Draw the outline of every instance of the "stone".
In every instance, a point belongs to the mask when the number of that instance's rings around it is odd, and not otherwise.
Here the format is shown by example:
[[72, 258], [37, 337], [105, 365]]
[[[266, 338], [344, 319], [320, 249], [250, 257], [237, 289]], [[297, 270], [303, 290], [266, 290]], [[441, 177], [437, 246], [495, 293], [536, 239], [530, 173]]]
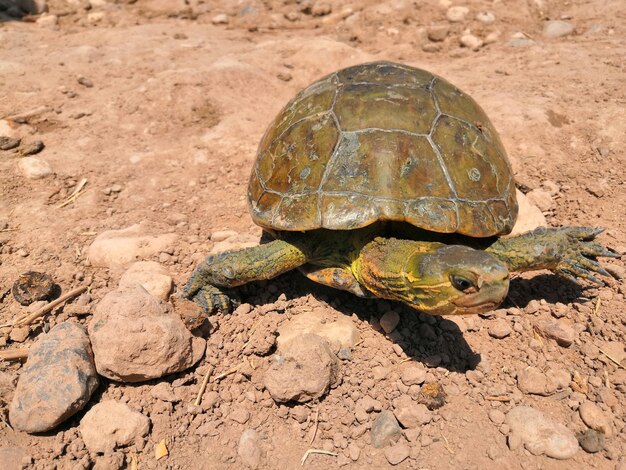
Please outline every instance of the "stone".
[[430, 41], [436, 42], [440, 42], [444, 41], [447, 37], [450, 29], [448, 25], [437, 25], [435, 26], [431, 26], [427, 28], [427, 36]]
[[325, 310], [319, 309], [294, 315], [288, 320], [282, 323], [277, 331], [279, 335], [277, 339], [278, 349], [288, 348], [290, 343], [301, 335], [311, 333], [326, 339], [330, 345], [338, 344], [340, 348], [351, 348], [360, 340], [360, 332], [352, 319], [346, 315], [338, 314], [334, 315], [329, 313]]
[[626, 359], [626, 351], [624, 343], [617, 341], [604, 341], [599, 344], [601, 349], [613, 359], [622, 365], [626, 365], [624, 362]]
[[617, 280], [621, 280], [626, 279], [626, 270], [624, 267], [612, 264], [605, 264], [604, 267], [609, 274]]
[[575, 28], [571, 23], [567, 21], [557, 20], [549, 21], [544, 25], [543, 34], [544, 38], [553, 39], [569, 35], [573, 33]]
[[548, 394], [547, 390], [548, 380], [546, 375], [538, 369], [534, 367], [528, 367], [521, 371], [517, 375], [517, 381], [518, 387], [524, 394], [533, 394], [546, 396]]
[[502, 339], [510, 335], [512, 332], [511, 326], [510, 326], [508, 321], [503, 318], [497, 318], [491, 325], [489, 329], [488, 334], [492, 337], [498, 339]]
[[311, 14], [316, 17], [329, 15], [332, 11], [332, 7], [331, 3], [322, 1], [316, 1], [313, 5], [311, 9]]
[[550, 319], [542, 322], [538, 322], [535, 326], [541, 335], [554, 340], [562, 347], [569, 347], [572, 343], [578, 339], [578, 334], [574, 328], [569, 323], [564, 320], [554, 320]]
[[218, 231], [212, 232], [210, 238], [212, 242], [217, 243], [236, 237], [239, 235], [237, 231], [231, 230], [220, 230]]
[[353, 441], [349, 443], [348, 447], [348, 451], [349, 457], [352, 461], [356, 461], [359, 459], [361, 450], [359, 446], [356, 444], [357, 443]]
[[393, 413], [387, 410], [383, 410], [378, 415], [372, 424], [370, 434], [372, 447], [381, 448], [386, 446], [390, 443], [395, 441], [401, 436], [401, 429]]
[[246, 410], [241, 408], [236, 409], [236, 410], [229, 414], [228, 418], [240, 424], [244, 424], [247, 423], [250, 417], [250, 413]]
[[111, 230], [103, 232], [97, 236], [89, 247], [87, 256], [92, 266], [99, 267], [115, 268], [150, 257], [175, 245], [177, 238], [176, 234], [147, 235], [142, 224], [136, 224], [120, 230]]
[[106, 294], [96, 308], [88, 329], [92, 344], [98, 373], [110, 379], [125, 382], [139, 382], [157, 378], [189, 368], [202, 358], [207, 341], [191, 334], [179, 316], [175, 314], [171, 305], [149, 294], [139, 286], [133, 291], [114, 291]]
[[399, 443], [385, 449], [384, 454], [388, 462], [392, 465], [397, 465], [409, 457], [410, 451], [409, 447], [404, 443]]
[[479, 49], [483, 46], [483, 40], [478, 37], [472, 34], [464, 34], [460, 37], [459, 41], [462, 46], [475, 51]]
[[400, 424], [405, 428], [416, 428], [424, 425], [428, 423], [432, 420], [432, 413], [425, 405], [416, 403], [409, 395], [402, 395], [394, 402], [394, 414]]
[[141, 261], [132, 264], [124, 273], [120, 279], [119, 286], [119, 290], [133, 289], [138, 285], [144, 288], [150, 294], [163, 300], [167, 300], [173, 287], [173, 281], [166, 268], [156, 262], [150, 261]]
[[476, 14], [476, 19], [481, 22], [486, 24], [490, 24], [496, 21], [495, 15], [491, 12], [480, 12]]
[[263, 382], [265, 387], [276, 402], [284, 402], [295, 401], [300, 403], [319, 398], [327, 393], [330, 387], [336, 385], [339, 379], [339, 361], [330, 348], [326, 340], [316, 334], [306, 333], [293, 338], [287, 347], [282, 348], [280, 353], [275, 355], [270, 366], [265, 374]]
[[262, 443], [259, 434], [254, 429], [247, 429], [241, 435], [238, 443], [237, 452], [238, 455], [246, 467], [254, 469], [259, 468], [263, 454], [262, 449]]
[[79, 430], [85, 445], [91, 453], [104, 453], [113, 452], [117, 447], [129, 445], [148, 434], [150, 427], [150, 419], [138, 412], [133, 410], [127, 404], [111, 400], [107, 400], [94, 405], [84, 416], [80, 421]]
[[20, 377], [9, 411], [9, 418], [13, 428], [30, 433], [43, 432], [54, 428], [82, 409], [86, 405], [99, 383], [89, 339], [83, 326], [72, 322], [63, 322], [51, 329], [49, 333], [40, 335], [30, 349], [28, 359]]
[[526, 195], [529, 201], [537, 207], [543, 212], [547, 212], [551, 210], [554, 206], [554, 201], [550, 193], [545, 190], [540, 188], [536, 188], [531, 191]]
[[495, 424], [497, 425], [501, 425], [505, 421], [506, 415], [501, 410], [497, 409], [493, 409], [491, 410], [490, 410], [488, 415], [490, 420]]
[[408, 386], [415, 385], [421, 385], [425, 380], [427, 372], [425, 368], [416, 365], [412, 365], [403, 369], [400, 375], [400, 379], [404, 385]]
[[11, 150], [19, 146], [21, 142], [21, 138], [14, 138], [0, 135], [0, 150], [7, 151], [7, 150]]
[[26, 178], [34, 180], [44, 178], [51, 175], [53, 172], [51, 167], [48, 162], [35, 157], [26, 157], [22, 158], [18, 161], [18, 165], [21, 171]]
[[181, 400], [175, 395], [174, 390], [171, 384], [167, 382], [160, 382], [153, 387], [150, 392], [151, 396], [157, 399], [165, 402], [176, 403]]
[[609, 438], [613, 436], [613, 428], [611, 424], [611, 421], [607, 415], [594, 403], [590, 401], [585, 401], [580, 406], [578, 411], [583, 422], [591, 429], [593, 429], [602, 433]]
[[59, 29], [58, 22], [58, 16], [53, 14], [45, 14], [36, 19], [36, 24], [40, 27], [55, 30]]
[[398, 312], [394, 311], [395, 310], [391, 310], [383, 314], [379, 321], [382, 328], [386, 334], [392, 333], [396, 328], [399, 323], [400, 319]]
[[469, 13], [469, 8], [462, 6], [452, 6], [447, 10], [446, 14], [446, 18], [451, 22], [455, 23], [464, 21]]
[[39, 140], [36, 140], [23, 144], [21, 148], [19, 154], [23, 157], [31, 156], [40, 153], [45, 147], [43, 141]]
[[515, 406], [506, 416], [505, 424], [509, 426], [508, 445], [513, 450], [523, 445], [532, 455], [543, 455], [564, 461], [574, 456], [578, 449], [578, 442], [574, 434], [565, 426], [552, 420], [536, 409], [526, 406]]
[[576, 435], [580, 445], [586, 452], [591, 453], [596, 453], [604, 449], [605, 445], [605, 435], [601, 432], [597, 431], [593, 429], [588, 429]]
[[229, 23], [229, 19], [228, 15], [221, 13], [223, 14], [218, 14], [212, 17], [211, 22], [216, 25], [224, 25]]

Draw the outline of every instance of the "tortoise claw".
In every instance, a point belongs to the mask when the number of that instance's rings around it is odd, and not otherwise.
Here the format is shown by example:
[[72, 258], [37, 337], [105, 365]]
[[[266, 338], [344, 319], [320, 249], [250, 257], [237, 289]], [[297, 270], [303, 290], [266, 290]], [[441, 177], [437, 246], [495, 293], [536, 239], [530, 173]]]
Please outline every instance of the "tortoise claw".
[[595, 273], [605, 276], [610, 277], [610, 275], [596, 260], [597, 257], [614, 257], [615, 255], [600, 244], [594, 241], [595, 236], [603, 232], [604, 228], [578, 227], [565, 227], [559, 230], [562, 231], [567, 235], [568, 242], [566, 252], [556, 270], [559, 274], [571, 280], [574, 278], [580, 278], [585, 279], [595, 284], [602, 286], [607, 285], [604, 281], [596, 277]]
[[229, 297], [226, 293], [222, 292], [219, 288], [209, 285], [205, 285], [198, 290], [196, 294], [190, 298], [199, 305], [207, 315], [218, 312], [231, 313], [237, 305], [237, 302]]

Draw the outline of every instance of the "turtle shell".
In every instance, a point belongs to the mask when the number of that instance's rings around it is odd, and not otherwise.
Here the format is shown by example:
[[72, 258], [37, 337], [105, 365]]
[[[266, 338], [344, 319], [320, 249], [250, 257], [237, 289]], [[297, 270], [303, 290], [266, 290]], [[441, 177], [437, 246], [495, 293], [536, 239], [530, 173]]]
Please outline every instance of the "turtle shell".
[[427, 230], [448, 233], [455, 232], [475, 237], [485, 237], [511, 232], [518, 210], [511, 168], [499, 136], [483, 110], [472, 98], [442, 78], [420, 69], [388, 62], [374, 62], [350, 67], [328, 75], [303, 90], [284, 107], [267, 130], [260, 144], [249, 184], [248, 198], [254, 222], [267, 229], [304, 231], [322, 228], [341, 230], [357, 229], [382, 220], [403, 221]]

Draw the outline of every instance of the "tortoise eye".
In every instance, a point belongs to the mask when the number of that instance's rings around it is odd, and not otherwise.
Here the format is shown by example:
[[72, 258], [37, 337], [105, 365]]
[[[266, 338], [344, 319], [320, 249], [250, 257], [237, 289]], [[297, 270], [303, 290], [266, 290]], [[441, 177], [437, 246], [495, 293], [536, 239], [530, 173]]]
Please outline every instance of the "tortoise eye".
[[457, 275], [450, 275], [450, 279], [454, 288], [465, 293], [470, 293], [477, 292], [477, 288], [472, 281], [463, 276]]

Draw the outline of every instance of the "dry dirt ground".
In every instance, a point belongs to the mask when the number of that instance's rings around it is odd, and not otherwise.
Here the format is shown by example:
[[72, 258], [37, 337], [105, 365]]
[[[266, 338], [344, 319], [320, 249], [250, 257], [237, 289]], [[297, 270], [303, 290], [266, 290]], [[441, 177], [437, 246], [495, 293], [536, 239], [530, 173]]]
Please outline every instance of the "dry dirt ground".
[[[508, 150], [520, 189], [551, 195], [542, 207], [551, 225], [586, 225], [607, 227], [599, 240], [623, 255], [626, 251], [626, 156], [626, 14], [622, 0], [518, 0], [340, 1], [327, 3], [303, 1], [52, 0], [44, 17], [11, 18], [0, 10], [0, 119], [22, 138], [22, 147], [40, 139], [46, 146], [36, 157], [50, 164], [52, 174], [42, 179], [28, 179], [19, 165], [20, 151], [0, 151], [0, 288], [4, 294], [22, 271], [35, 270], [50, 273], [64, 291], [88, 282], [95, 302], [116, 286], [121, 272], [90, 266], [85, 254], [96, 234], [142, 222], [153, 233], [174, 232], [179, 239], [173, 247], [151, 258], [164, 264], [181, 287], [195, 265], [214, 246], [209, 234], [226, 229], [257, 238], [261, 230], [252, 224], [245, 203], [247, 182], [257, 144], [270, 120], [299, 89], [337, 68], [378, 59], [400, 61], [438, 73], [473, 96], [491, 117]], [[355, 401], [368, 394], [388, 409], [398, 394], [398, 377], [407, 360], [430, 366], [430, 373], [448, 392], [447, 402], [420, 431], [404, 438], [412, 451], [398, 468], [624, 469], [626, 389], [620, 367], [597, 348], [607, 343], [626, 343], [626, 289], [622, 280], [609, 279], [605, 288], [581, 288], [543, 273], [514, 279], [506, 304], [493, 315], [458, 319], [430, 318], [386, 301], [367, 301], [315, 285], [297, 273], [241, 290], [241, 297], [255, 307], [244, 317], [216, 315], [208, 342], [207, 362], [223, 373], [247, 358], [240, 353], [251, 326], [264, 316], [269, 329], [290, 314], [308, 310], [352, 317], [364, 338], [343, 366], [342, 383], [318, 403], [291, 407], [275, 405], [258, 384], [237, 373], [212, 386], [219, 394], [213, 410], [195, 417], [186, 413], [185, 402], [170, 409], [157, 408], [148, 391], [156, 383], [128, 386], [103, 380], [96, 399], [119, 398], [152, 418], [151, 436], [123, 451], [136, 457], [140, 468], [241, 468], [236, 445], [243, 430], [251, 426], [261, 434], [264, 444], [261, 468], [298, 468], [307, 448], [327, 449], [339, 456], [310, 454], [304, 468], [379, 468], [390, 465], [383, 449], [371, 448], [367, 428], [353, 419]], [[585, 399], [595, 402], [612, 421], [613, 432], [602, 451], [590, 455], [581, 449], [570, 461], [560, 461], [507, 447], [506, 429], [488, 417], [493, 409], [506, 412], [518, 403], [533, 406], [577, 433], [585, 429], [576, 408]], [[76, 428], [81, 413], [57, 430], [33, 437], [1, 425], [0, 445], [25, 448], [35, 468], [76, 468], [82, 453]], [[566, 371], [573, 381], [548, 397], [519, 392], [517, 373], [531, 365], [545, 372]], [[534, 324], [552, 316], [565, 317], [579, 337], [568, 349], [538, 335]], [[547, 21], [561, 18], [575, 27], [571, 34], [549, 39], [542, 34]], [[391, 307], [401, 313], [401, 323], [392, 336], [380, 331], [378, 318]], [[183, 375], [185, 398], [194, 399], [206, 366]], [[3, 323], [24, 312], [9, 294], [0, 301], [0, 319]], [[501, 318], [514, 330], [505, 339], [493, 339], [488, 331]], [[452, 23], [445, 15], [452, 4], [470, 8], [464, 20]], [[156, 462], [152, 446], [165, 437], [170, 457]], [[26, 347], [43, 329], [65, 317], [59, 312], [31, 331]], [[88, 179], [83, 193], [70, 204], [58, 208], [83, 178]], [[469, 32], [486, 43], [479, 48], [461, 47], [460, 38]], [[227, 418], [230, 412], [243, 407], [251, 414], [245, 426]], [[609, 261], [617, 275], [624, 272], [624, 257]], [[17, 377], [20, 364], [3, 363], [2, 370]], [[444, 35], [437, 43], [427, 37], [432, 25], [445, 27], [430, 31]], [[6, 348], [20, 347], [4, 330]]]

